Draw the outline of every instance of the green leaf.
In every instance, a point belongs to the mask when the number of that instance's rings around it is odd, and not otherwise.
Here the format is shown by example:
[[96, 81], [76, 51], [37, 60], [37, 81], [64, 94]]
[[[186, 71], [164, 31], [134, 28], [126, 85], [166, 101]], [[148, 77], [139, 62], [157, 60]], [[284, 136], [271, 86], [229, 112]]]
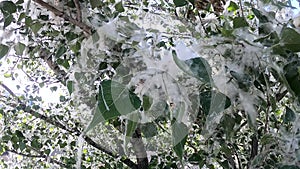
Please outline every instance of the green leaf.
[[3, 141], [7, 141], [11, 140], [11, 136], [9, 135], [6, 135], [2, 136], [2, 138]]
[[5, 78], [9, 78], [12, 77], [12, 74], [10, 73], [5, 73], [4, 76]]
[[263, 2], [265, 4], [271, 3], [273, 1], [271, 0], [261, 0], [261, 2]]
[[232, 33], [233, 33], [233, 29], [230, 29], [220, 28], [221, 32], [224, 37], [234, 37]]
[[177, 56], [175, 51], [172, 51], [173, 57], [174, 60], [177, 66], [186, 73], [192, 76], [205, 83], [211, 84], [211, 71], [210, 67], [208, 63], [205, 59], [200, 57], [198, 58], [193, 58], [185, 61], [181, 61]]
[[230, 169], [230, 168], [229, 164], [227, 160], [225, 160], [218, 163], [220, 164], [222, 168], [226, 169]]
[[221, 112], [229, 107], [230, 107], [231, 103], [230, 99], [227, 96], [220, 92], [212, 91], [206, 91], [200, 93], [200, 104], [203, 111], [205, 115], [208, 115], [213, 112], [217, 113]]
[[136, 110], [139, 108], [140, 108], [141, 104], [141, 100], [139, 98], [133, 91], [129, 91], [129, 98], [132, 105], [135, 111]]
[[264, 146], [270, 144], [272, 144], [276, 142], [275, 138], [271, 135], [273, 134], [266, 134], [262, 136], [261, 140], [261, 144]]
[[65, 96], [60, 96], [59, 98], [60, 102], [65, 102], [66, 100]]
[[197, 153], [193, 153], [188, 159], [188, 161], [194, 163], [195, 162], [199, 162], [201, 160], [201, 156]]
[[300, 169], [300, 167], [298, 167], [295, 165], [284, 165], [278, 168], [279, 169]]
[[73, 81], [68, 81], [67, 84], [67, 88], [70, 95], [73, 91]]
[[293, 122], [294, 121], [296, 117], [295, 112], [288, 107], [286, 105], [286, 111], [284, 115], [283, 121], [284, 123]]
[[129, 115], [129, 119], [125, 122], [127, 122], [125, 128], [126, 126], [126, 136], [131, 137], [135, 130], [137, 126], [139, 119], [139, 114], [137, 113], [133, 113]]
[[51, 151], [50, 149], [47, 149], [43, 152], [47, 155], [49, 155]]
[[38, 18], [44, 21], [48, 21], [49, 19], [49, 15], [39, 15]]
[[14, 47], [16, 54], [17, 55], [22, 55], [24, 51], [26, 46], [24, 46], [26, 45], [20, 42], [18, 42]]
[[[231, 105], [230, 99], [225, 95], [222, 93], [214, 91], [206, 91], [200, 93], [200, 103], [203, 113], [199, 113], [198, 116], [202, 115], [203, 116], [205, 117], [205, 128], [203, 129], [203, 133], [205, 137], [209, 137], [220, 122], [220, 121], [224, 114], [223, 111]], [[229, 136], [231, 136], [229, 132]]]
[[228, 156], [232, 155], [232, 150], [227, 146], [229, 145], [223, 144], [221, 148], [220, 149], [221, 151], [225, 153], [226, 156]]
[[79, 52], [80, 48], [81, 48], [81, 44], [77, 41], [74, 45], [70, 45], [70, 49], [75, 53]]
[[161, 47], [166, 47], [166, 42], [162, 41], [160, 41], [160, 42], [156, 44], [156, 47], [160, 48]]
[[100, 38], [98, 33], [94, 33], [92, 36], [93, 43], [97, 43], [98, 42]]
[[235, 17], [233, 20], [233, 28], [234, 28], [237, 29], [235, 28], [247, 27], [248, 26], [248, 22], [246, 21], [244, 17]]
[[39, 22], [35, 22], [34, 24], [30, 25], [30, 27], [33, 33], [37, 34], [37, 33], [42, 27], [44, 25]]
[[11, 137], [11, 142], [14, 142], [12, 143], [17, 144], [19, 140], [18, 137], [17, 138], [14, 134], [12, 138]]
[[6, 12], [10, 14], [14, 13], [15, 11], [16, 13], [17, 7], [13, 2], [9, 1], [2, 1], [0, 4], [0, 8], [2, 12]]
[[22, 12], [19, 16], [18, 20], [17, 21], [17, 22], [21, 22], [23, 18], [24, 19], [26, 17], [26, 13]]
[[[265, 36], [259, 38], [253, 41], [254, 42], [259, 42], [265, 46], [268, 47], [274, 46], [272, 45], [279, 43], [279, 38], [276, 32], [272, 32], [270, 33]], [[262, 29], [260, 30], [263, 30], [258, 32], [261, 34], [265, 34], [269, 31], [265, 31]], [[263, 28], [263, 26], [262, 24], [260, 28]]]
[[300, 97], [300, 87], [299, 89], [300, 83], [300, 71], [299, 73], [300, 65], [300, 61], [298, 60], [294, 60], [296, 61], [291, 61], [291, 62], [284, 66], [283, 71], [284, 69], [284, 77], [285, 77], [287, 81], [289, 86], [294, 93], [299, 99]]
[[260, 22], [261, 23], [265, 23], [269, 22], [268, 18], [264, 15], [258, 10], [256, 8], [252, 8], [252, 10], [254, 14], [258, 19]]
[[185, 63], [189, 66], [191, 71], [192, 71], [194, 76], [203, 82], [210, 83], [211, 77], [211, 70], [208, 63], [207, 62], [204, 58], [191, 58], [193, 59], [186, 60]]
[[108, 63], [106, 62], [101, 62], [98, 69], [100, 70], [104, 70], [108, 68]]
[[141, 102], [138, 96], [131, 91], [126, 88], [126, 86], [117, 82], [109, 80], [106, 80], [101, 83], [98, 96], [98, 107], [95, 111], [93, 118], [91, 122], [88, 126], [85, 132], [87, 132], [92, 129], [98, 124], [106, 120], [111, 119], [117, 117], [121, 115], [126, 115], [136, 110], [141, 106]]
[[150, 122], [149, 123], [145, 123], [141, 125], [141, 131], [146, 139], [147, 138], [148, 138], [156, 136], [158, 134], [157, 127], [154, 123]]
[[28, 27], [30, 27], [32, 23], [32, 21], [31, 17], [25, 17], [25, 25]]
[[101, 5], [101, 1], [99, 0], [90, 0], [91, 7], [94, 9], [94, 8], [102, 6]]
[[136, 129], [138, 124], [139, 118], [139, 114], [137, 113], [133, 113], [129, 115], [127, 120], [126, 121], [125, 130], [125, 134], [126, 136], [124, 140], [124, 146], [127, 152], [127, 146], [132, 137], [132, 136]]
[[1, 59], [8, 53], [9, 49], [9, 47], [5, 45], [1, 44], [0, 45], [0, 59]]
[[177, 25], [178, 30], [180, 33], [184, 33], [187, 32], [187, 27], [184, 25]]
[[42, 147], [41, 143], [38, 143], [40, 142], [36, 139], [34, 139], [31, 141], [31, 145], [33, 148], [40, 149]]
[[230, 73], [235, 80], [236, 80], [239, 87], [241, 89], [245, 91], [248, 91], [251, 85], [251, 77], [250, 79], [249, 75], [245, 74], [241, 74], [239, 73], [234, 71], [230, 71]]
[[55, 61], [57, 61], [57, 63], [67, 69], [71, 68], [70, 67], [70, 65], [68, 59], [63, 59], [59, 58]]
[[77, 38], [79, 36], [77, 34], [70, 31], [66, 33], [65, 36], [68, 41], [71, 41]]
[[53, 92], [57, 91], [58, 87], [56, 86], [52, 86], [54, 87], [50, 87], [51, 92]]
[[225, 131], [226, 137], [226, 138], [230, 138], [233, 132], [234, 132], [233, 129], [235, 125], [235, 119], [229, 115], [227, 114], [226, 113], [223, 117], [222, 122], [221, 124]]
[[176, 7], [181, 7], [187, 5], [187, 1], [185, 0], [173, 0], [174, 3]]
[[4, 28], [5, 28], [11, 24], [14, 18], [13, 17], [10, 13], [9, 15], [5, 16], [4, 19]]
[[22, 152], [26, 147], [26, 144], [23, 142], [19, 142], [19, 147]]
[[280, 44], [283, 44], [284, 47], [289, 50], [293, 52], [300, 52], [300, 34], [296, 31], [294, 29], [285, 27], [282, 31], [281, 34]]
[[56, 52], [55, 57], [58, 58], [64, 54], [67, 50], [65, 46], [63, 45], [59, 47]]
[[195, 0], [188, 0], [188, 2], [190, 2], [192, 4], [196, 3], [195, 2]]
[[125, 11], [123, 5], [122, 6], [122, 1], [121, 1], [115, 5], [116, 12], [117, 11], [120, 13]]
[[25, 138], [22, 132], [18, 130], [16, 130], [15, 133], [21, 141], [23, 139]]
[[172, 129], [173, 143], [173, 148], [176, 154], [180, 159], [181, 160], [183, 156], [184, 152], [184, 146], [187, 140], [188, 130], [187, 126], [183, 123], [179, 123], [175, 121], [172, 125]]
[[17, 4], [21, 4], [24, 3], [24, 0], [19, 0], [15, 3]]
[[153, 102], [153, 99], [146, 95], [143, 95], [143, 102], [142, 106], [144, 111], [148, 111], [150, 108]]
[[239, 6], [234, 2], [230, 1], [230, 3], [227, 9], [228, 9], [229, 12], [231, 12], [235, 11], [239, 9]]
[[75, 8], [76, 7], [74, 2], [72, 1], [67, 1], [66, 6], [70, 7], [71, 8]]

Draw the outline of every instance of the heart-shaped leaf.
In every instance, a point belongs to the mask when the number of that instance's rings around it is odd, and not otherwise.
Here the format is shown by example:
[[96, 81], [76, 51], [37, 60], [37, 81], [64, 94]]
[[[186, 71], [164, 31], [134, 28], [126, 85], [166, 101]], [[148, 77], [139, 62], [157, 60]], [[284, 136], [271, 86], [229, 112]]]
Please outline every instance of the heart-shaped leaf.
[[181, 159], [182, 159], [184, 152], [184, 146], [187, 140], [188, 130], [188, 128], [184, 123], [175, 121], [172, 125], [172, 129], [173, 143], [173, 148], [177, 156]]
[[1, 44], [0, 45], [0, 59], [1, 59], [8, 53], [9, 49], [9, 47], [5, 45]]
[[93, 118], [89, 125], [86, 129], [85, 132], [87, 132], [95, 127], [95, 126], [104, 121], [110, 119], [123, 115], [126, 115], [138, 109], [141, 105], [141, 101], [137, 95], [131, 91], [126, 88], [126, 86], [117, 82], [109, 80], [106, 80], [101, 83], [98, 96], [98, 107], [95, 109]]
[[205, 59], [200, 57], [196, 58], [189, 59], [185, 61], [180, 60], [177, 56], [176, 52], [172, 50], [173, 58], [177, 66], [186, 73], [192, 76], [205, 83], [211, 84], [211, 71], [210, 67], [208, 63]]
[[173, 0], [174, 3], [176, 7], [181, 7], [187, 5], [187, 1], [185, 0]]
[[293, 52], [300, 52], [300, 34], [298, 32], [291, 28], [286, 28], [288, 27], [284, 28], [283, 29], [281, 33], [281, 37], [280, 44], [281, 44], [287, 49]]
[[24, 51], [26, 46], [24, 44], [19, 42], [20, 43], [17, 43], [14, 47], [15, 51], [17, 55], [22, 55]]

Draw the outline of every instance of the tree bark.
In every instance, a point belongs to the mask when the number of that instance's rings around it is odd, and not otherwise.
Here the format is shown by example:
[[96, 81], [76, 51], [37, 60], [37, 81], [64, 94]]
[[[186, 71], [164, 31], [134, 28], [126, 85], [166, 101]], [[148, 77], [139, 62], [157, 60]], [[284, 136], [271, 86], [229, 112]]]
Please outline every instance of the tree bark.
[[[93, 34], [92, 33], [92, 28], [86, 24], [82, 22], [79, 20], [77, 20], [72, 17], [68, 15], [63, 11], [61, 11], [55, 7], [47, 3], [42, 0], [33, 0], [33, 1], [50, 11], [54, 13], [55, 15], [60, 17], [66, 20], [79, 27], [86, 33], [89, 35]], [[79, 12], [78, 10], [77, 12]]]
[[140, 128], [138, 127], [135, 131], [135, 132], [132, 137], [131, 142], [133, 146], [134, 151], [137, 159], [137, 165], [138, 169], [148, 169], [149, 165], [147, 155], [147, 153], [145, 149], [144, 144], [142, 140]]

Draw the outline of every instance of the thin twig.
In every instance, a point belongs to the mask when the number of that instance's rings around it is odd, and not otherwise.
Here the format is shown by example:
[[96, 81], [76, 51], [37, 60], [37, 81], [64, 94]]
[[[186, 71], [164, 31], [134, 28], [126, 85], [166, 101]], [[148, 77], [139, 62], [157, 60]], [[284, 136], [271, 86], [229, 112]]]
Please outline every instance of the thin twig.
[[28, 77], [30, 81], [34, 81], [33, 77], [32, 77], [25, 71], [24, 70], [22, 67], [21, 71]]
[[76, 18], [78, 22], [81, 22], [82, 20], [81, 8], [80, 5], [79, 0], [73, 0], [74, 3], [77, 11], [76, 12]]
[[68, 15], [63, 12], [65, 11], [61, 11], [59, 10], [55, 7], [47, 3], [42, 0], [32, 0], [48, 10], [54, 13], [55, 15], [60, 17], [66, 20], [71, 22], [73, 24], [79, 27], [85, 32], [89, 35], [93, 34], [92, 33], [92, 28], [84, 23], [75, 19]]
[[273, 107], [271, 99], [272, 95], [271, 97], [270, 90], [271, 90], [266, 76], [267, 75], [263, 74], [264, 80], [266, 84], [266, 88], [267, 92], [266, 94], [268, 107], [267, 106], [266, 112], [265, 110], [266, 116], [264, 130], [264, 134], [267, 134], [268, 131], [269, 115], [270, 112], [269, 111], [270, 103], [272, 108]]
[[45, 158], [45, 155], [40, 155], [26, 154], [19, 152], [18, 152], [14, 150], [5, 150], [8, 152], [12, 152], [12, 153], [26, 157], [37, 158]]
[[244, 16], [243, 5], [242, 7], [242, 2], [243, 1], [239, 0], [239, 3], [241, 11], [242, 17], [245, 18]]
[[12, 90], [2, 83], [0, 83], [0, 84], [7, 92], [18, 100], [19, 103], [20, 101], [20, 99], [16, 96], [14, 92], [12, 92]]
[[46, 49], [41, 49], [40, 54], [39, 52], [40, 56], [39, 57], [45, 61], [49, 67], [55, 74], [56, 75], [58, 80], [63, 84], [66, 85], [66, 81], [68, 80], [67, 72], [66, 72], [60, 68], [58, 64], [52, 60], [52, 57], [50, 52]]
[[26, 157], [35, 158], [43, 158], [47, 159], [46, 158], [50, 160], [51, 163], [55, 163], [61, 166], [62, 167], [66, 168], [69, 167], [65, 164], [59, 161], [53, 159], [45, 155], [44, 156], [41, 152], [37, 152], [41, 155], [24, 154], [26, 153], [24, 153], [18, 152], [14, 150], [7, 150], [8, 152], [12, 152], [12, 153]]
[[242, 169], [241, 161], [235, 148], [235, 147], [231, 145], [232, 148], [234, 152], [235, 157], [236, 156], [239, 168], [240, 169]]
[[199, 12], [198, 15], [200, 22], [202, 28], [205, 34], [208, 35], [208, 32], [205, 27], [201, 16]]

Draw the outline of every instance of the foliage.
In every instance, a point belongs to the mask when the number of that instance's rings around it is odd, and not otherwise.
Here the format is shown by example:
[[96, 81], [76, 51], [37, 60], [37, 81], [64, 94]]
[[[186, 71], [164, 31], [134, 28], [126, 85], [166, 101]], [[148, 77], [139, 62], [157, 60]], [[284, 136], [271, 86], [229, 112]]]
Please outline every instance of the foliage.
[[[6, 0], [0, 2], [1, 20], [0, 64], [1, 72], [0, 114], [1, 134], [0, 142], [1, 168], [33, 168], [38, 165], [42, 168], [183, 168], [187, 167], [208, 168], [299, 168], [300, 154], [299, 144], [300, 80], [300, 36], [299, 29], [288, 14], [292, 11], [291, 1], [264, 0], [252, 1], [193, 0], [153, 1], [121, 1], [109, 0], [105, 1], [89, 0], [46, 1], [38, 0]], [[49, 101], [51, 92], [59, 98], [55, 101]], [[47, 93], [42, 92], [49, 89]]]

